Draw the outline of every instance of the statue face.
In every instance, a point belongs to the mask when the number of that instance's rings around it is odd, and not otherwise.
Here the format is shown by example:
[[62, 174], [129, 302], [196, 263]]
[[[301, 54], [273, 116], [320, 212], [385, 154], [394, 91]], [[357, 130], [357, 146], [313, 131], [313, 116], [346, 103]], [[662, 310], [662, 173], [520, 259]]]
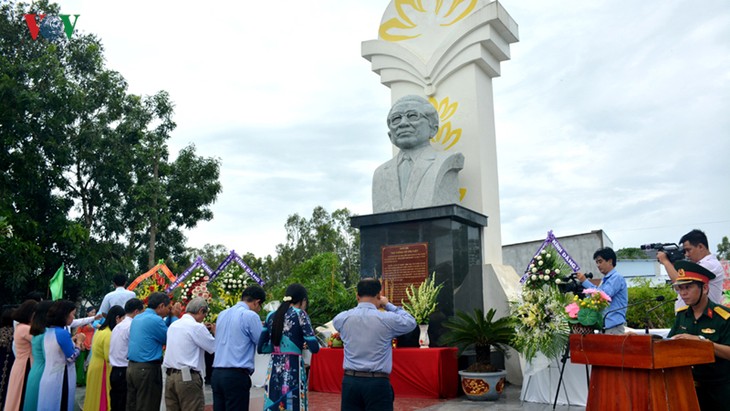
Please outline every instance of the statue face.
[[436, 134], [438, 128], [430, 124], [424, 112], [422, 104], [411, 101], [398, 103], [394, 106], [388, 118], [389, 136], [393, 144], [401, 149], [411, 149], [420, 147], [429, 144], [429, 139]]

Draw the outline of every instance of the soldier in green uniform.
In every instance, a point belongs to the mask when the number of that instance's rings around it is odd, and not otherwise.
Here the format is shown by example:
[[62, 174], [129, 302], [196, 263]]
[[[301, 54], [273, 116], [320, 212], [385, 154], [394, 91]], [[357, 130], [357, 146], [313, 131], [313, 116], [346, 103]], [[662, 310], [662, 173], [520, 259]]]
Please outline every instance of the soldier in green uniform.
[[730, 309], [708, 299], [709, 281], [716, 276], [704, 267], [688, 261], [678, 261], [674, 265], [678, 273], [677, 279], [673, 283], [674, 288], [687, 305], [678, 309], [674, 324], [670, 331], [668, 336], [674, 339], [688, 339], [705, 341], [714, 345], [715, 363], [695, 365], [692, 371], [700, 407], [702, 411], [730, 410]]

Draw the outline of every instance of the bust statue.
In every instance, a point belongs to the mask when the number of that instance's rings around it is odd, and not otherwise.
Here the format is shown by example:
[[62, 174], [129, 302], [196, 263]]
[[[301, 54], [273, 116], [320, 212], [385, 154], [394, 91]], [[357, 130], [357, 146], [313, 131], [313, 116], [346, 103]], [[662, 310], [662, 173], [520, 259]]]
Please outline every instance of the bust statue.
[[430, 139], [437, 134], [439, 123], [438, 111], [425, 98], [413, 95], [400, 98], [392, 107], [387, 118], [388, 134], [392, 143], [401, 150], [397, 155], [377, 168], [374, 173], [372, 190], [373, 212], [377, 213], [459, 203], [458, 174], [464, 164], [464, 156], [459, 152], [449, 153], [438, 151], [431, 146]]

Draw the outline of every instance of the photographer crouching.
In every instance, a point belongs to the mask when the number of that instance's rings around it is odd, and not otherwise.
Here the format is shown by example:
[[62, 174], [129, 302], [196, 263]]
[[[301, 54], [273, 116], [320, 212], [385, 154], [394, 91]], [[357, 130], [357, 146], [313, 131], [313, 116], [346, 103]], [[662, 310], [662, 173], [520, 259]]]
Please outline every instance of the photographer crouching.
[[[712, 272], [716, 277], [709, 282], [709, 299], [715, 303], [722, 304], [723, 300], [723, 287], [724, 271], [721, 264], [718, 260], [709, 250], [707, 237], [704, 232], [698, 229], [694, 229], [681, 237], [679, 244], [683, 248], [686, 259], [703, 267]], [[665, 252], [659, 251], [657, 254], [657, 259], [664, 267], [671, 281], [674, 282], [678, 279], [678, 273], [669, 257]], [[682, 298], [678, 298], [675, 304], [675, 310], [686, 306]]]
[[605, 330], [605, 334], [624, 334], [626, 322], [626, 315], [628, 303], [628, 291], [626, 281], [615, 269], [617, 257], [613, 249], [606, 247], [598, 250], [594, 253], [593, 258], [599, 271], [604, 275], [599, 286], [595, 286], [583, 273], [578, 272], [576, 275], [582, 286], [586, 288], [596, 288], [604, 292], [611, 298], [611, 302], [606, 311], [607, 313], [604, 326]]

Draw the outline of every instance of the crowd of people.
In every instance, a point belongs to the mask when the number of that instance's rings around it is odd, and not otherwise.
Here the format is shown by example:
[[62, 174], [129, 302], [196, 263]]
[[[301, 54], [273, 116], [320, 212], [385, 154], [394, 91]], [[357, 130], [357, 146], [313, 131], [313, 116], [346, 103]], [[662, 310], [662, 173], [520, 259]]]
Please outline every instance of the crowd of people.
[[[214, 411], [248, 410], [256, 353], [271, 355], [264, 387], [264, 410], [308, 410], [307, 374], [303, 357], [304, 349], [316, 354], [320, 347], [306, 311], [309, 301], [306, 288], [299, 284], [290, 284], [279, 306], [262, 322], [259, 314], [266, 299], [266, 292], [258, 284], [244, 288], [239, 303], [220, 312], [214, 325], [203, 322], [211, 309], [205, 299], [196, 296], [186, 304], [184, 315], [180, 303], [173, 304], [168, 295], [160, 292], [152, 293], [147, 299], [147, 306], [126, 288], [126, 276], [114, 276], [115, 290], [106, 295], [97, 314], [88, 309], [84, 318], [76, 319], [77, 306], [71, 301], [46, 301], [33, 297], [16, 307], [3, 310], [0, 331], [0, 403], [5, 411], [75, 410], [75, 386], [86, 383], [83, 410], [119, 410], [146, 411], [159, 410], [163, 400], [167, 410], [204, 410], [205, 353], [213, 354], [211, 381]], [[344, 343], [344, 353], [341, 410], [393, 410], [394, 392], [389, 378], [392, 367], [392, 339], [412, 331], [417, 326], [414, 317], [387, 299], [378, 280], [366, 277], [357, 284], [357, 306], [335, 316], [333, 323]], [[660, 253], [658, 260], [666, 266], [674, 289], [684, 304], [679, 308], [669, 338], [703, 341], [713, 344], [716, 362], [692, 367], [701, 410], [724, 409], [730, 389], [730, 310], [714, 301], [717, 265], [709, 252], [704, 232], [693, 230], [681, 239], [687, 259], [669, 264], [665, 255]], [[625, 280], [616, 270], [616, 254], [611, 248], [601, 248], [592, 256], [603, 277], [600, 282], [591, 282], [581, 273], [575, 273], [584, 287], [601, 289], [611, 297], [612, 305], [606, 310], [606, 334], [624, 334], [626, 325], [627, 289]]]

